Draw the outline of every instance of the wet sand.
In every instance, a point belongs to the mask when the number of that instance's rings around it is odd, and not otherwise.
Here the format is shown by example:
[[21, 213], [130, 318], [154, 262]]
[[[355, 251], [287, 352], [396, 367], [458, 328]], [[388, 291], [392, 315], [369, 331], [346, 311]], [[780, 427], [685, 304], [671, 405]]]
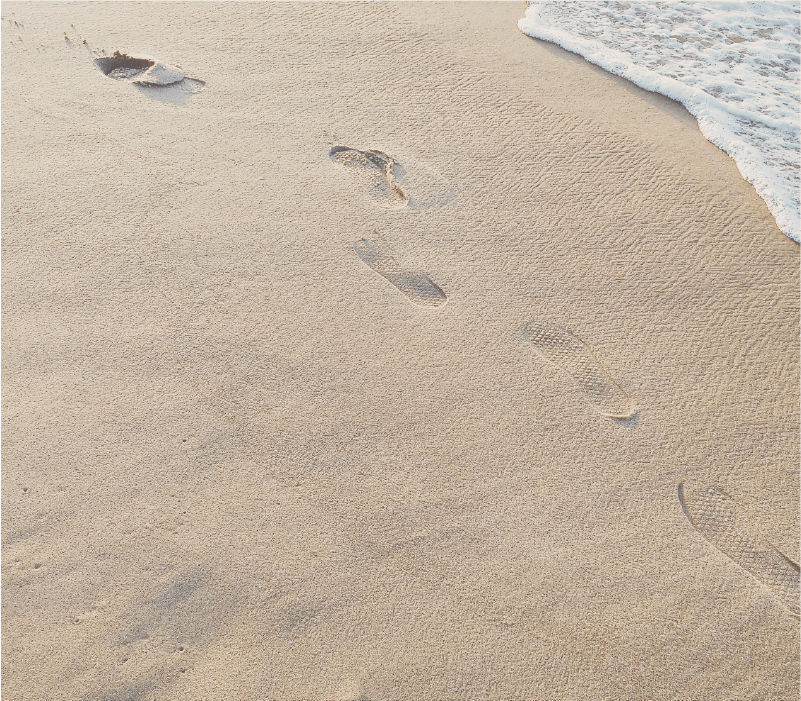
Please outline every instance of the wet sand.
[[[518, 31], [525, 4], [8, 3], [3, 3], [3, 692], [9, 699], [310, 701], [792, 699], [798, 689], [799, 411], [799, 252], [728, 157], [706, 141], [684, 109]], [[108, 76], [93, 61], [117, 52], [181, 69], [182, 83], [154, 86]]]

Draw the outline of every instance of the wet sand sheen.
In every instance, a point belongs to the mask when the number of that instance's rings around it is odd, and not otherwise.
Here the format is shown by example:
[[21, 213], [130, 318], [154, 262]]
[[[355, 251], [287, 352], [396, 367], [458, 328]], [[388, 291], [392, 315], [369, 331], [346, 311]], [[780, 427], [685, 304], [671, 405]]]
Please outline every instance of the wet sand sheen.
[[[266, 4], [170, 4], [3, 3], [5, 383], [3, 513], [4, 692], [11, 698], [146, 699], [647, 699], [793, 698], [798, 682], [798, 634], [789, 597], [797, 588], [798, 512], [798, 246], [780, 233], [763, 203], [724, 156], [674, 107], [518, 32], [525, 3]], [[109, 79], [93, 62], [116, 51], [194, 78], [187, 90]], [[736, 525], [713, 523], [697, 503], [679, 498], [679, 483], [713, 491], [715, 518], [737, 505]], [[731, 545], [746, 533], [746, 551]]]

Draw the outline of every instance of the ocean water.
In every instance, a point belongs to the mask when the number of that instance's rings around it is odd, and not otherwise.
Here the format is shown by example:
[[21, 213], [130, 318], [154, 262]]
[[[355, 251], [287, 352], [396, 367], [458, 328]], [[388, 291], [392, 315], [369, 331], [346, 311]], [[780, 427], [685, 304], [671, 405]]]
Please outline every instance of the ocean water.
[[799, 81], [801, 2], [620, 2], [545, 0], [532, 2], [518, 26], [527, 35], [552, 42], [648, 90], [660, 93], [680, 102], [694, 115], [704, 136], [734, 159], [741, 173], [765, 201], [781, 230], [797, 242], [801, 237], [799, 110], [801, 106], [801, 85]]

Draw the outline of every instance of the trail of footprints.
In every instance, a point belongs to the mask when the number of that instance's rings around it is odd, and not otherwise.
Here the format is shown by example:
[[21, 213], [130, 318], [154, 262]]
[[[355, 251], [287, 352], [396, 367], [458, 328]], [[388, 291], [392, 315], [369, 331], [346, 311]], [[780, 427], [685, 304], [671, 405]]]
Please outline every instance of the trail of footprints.
[[[770, 591], [793, 616], [799, 617], [799, 566], [768, 542], [750, 534], [741, 526], [734, 500], [714, 487], [709, 487], [690, 495], [681, 483], [677, 492], [685, 514], [698, 533]], [[524, 327], [523, 336], [538, 355], [552, 365], [580, 391], [595, 411], [622, 423], [636, 421], [638, 414], [630, 398], [605, 369], [590, 346], [569, 330], [544, 320], [535, 320]], [[334, 146], [328, 156], [334, 164], [352, 174], [362, 193], [375, 205], [389, 209], [402, 209], [414, 202], [414, 197], [405, 186], [404, 169], [393, 157], [378, 149], [361, 150], [344, 146]], [[407, 270], [373, 241], [363, 238], [353, 243], [353, 250], [362, 262], [393, 285], [413, 304], [431, 310], [442, 308], [449, 300], [444, 291], [425, 274]]]
[[[709, 486], [693, 491], [679, 483], [678, 499], [688, 521], [702, 538], [748, 574], [775, 597], [792, 616], [799, 618], [799, 565], [766, 540], [751, 533], [740, 516], [736, 501], [716, 487]], [[442, 206], [452, 199], [451, 187], [434, 173], [418, 164], [413, 172], [389, 154], [379, 150], [335, 146], [327, 153], [332, 163], [346, 173], [368, 201], [383, 209], [398, 210]], [[536, 354], [555, 367], [560, 375], [580, 390], [592, 408], [600, 414], [613, 419], [629, 419], [637, 414], [631, 399], [602, 365], [591, 346], [570, 331], [545, 320], [536, 320], [524, 327], [523, 336]], [[111, 55], [91, 48], [83, 38], [77, 41], [65, 34], [64, 38], [69, 48], [84, 47], [91, 55], [95, 66], [110, 79], [131, 84], [150, 97], [182, 104], [187, 95], [200, 89], [204, 81], [187, 77], [181, 69], [147, 56], [133, 56], [117, 52]], [[445, 307], [449, 298], [439, 285], [424, 273], [407, 269], [374, 240], [360, 238], [352, 246], [355, 255], [372, 271], [395, 287], [408, 301], [420, 308], [433, 311]], [[15, 31], [24, 29], [24, 24], [4, 17]]]
[[702, 537], [768, 589], [791, 614], [798, 618], [801, 612], [799, 605], [799, 565], [768, 542], [757, 536], [749, 533], [741, 518], [735, 500], [722, 491], [710, 485], [691, 494], [682, 483], [678, 485], [678, 498], [688, 520]]
[[[738, 523], [736, 506], [729, 496], [711, 486], [690, 496], [683, 485], [679, 485], [679, 500], [686, 516], [699, 534], [773, 593], [792, 615], [799, 617], [799, 566], [767, 542], [742, 530]], [[410, 178], [404, 166], [383, 151], [372, 149], [361, 150], [345, 146], [334, 146], [328, 153], [331, 162], [346, 171], [372, 204], [388, 209], [418, 208], [422, 206], [442, 206], [452, 199], [452, 188], [432, 172], [417, 166], [418, 179]], [[571, 332], [546, 321], [539, 320], [526, 325], [523, 335], [537, 354], [557, 368], [580, 389], [592, 407], [602, 415], [616, 419], [631, 418], [636, 412], [628, 396], [615, 382], [597, 358], [591, 347]], [[72, 40], [65, 34], [65, 42], [71, 47], [82, 45], [93, 55], [95, 66], [110, 78], [134, 84], [144, 92], [148, 89], [178, 87], [184, 92], [192, 92], [203, 85], [203, 81], [186, 77], [180, 69], [147, 56], [131, 56], [117, 52], [110, 56], [91, 48], [84, 39]], [[424, 309], [435, 310], [445, 306], [448, 298], [444, 291], [426, 274], [407, 270], [373, 241], [363, 238], [353, 243], [353, 250], [363, 263], [398, 289], [410, 302]]]
[[[565, 372], [582, 391], [592, 406], [602, 415], [617, 419], [628, 419], [636, 413], [626, 393], [616, 384], [597, 359], [591, 348], [569, 331], [543, 321], [538, 321], [527, 326], [524, 335], [538, 354]], [[376, 205], [390, 209], [403, 209], [416, 200], [402, 184], [406, 168], [386, 152], [374, 149], [362, 150], [342, 145], [331, 147], [328, 155], [332, 162], [352, 175], [364, 194]], [[425, 274], [404, 270], [392, 256], [380, 250], [375, 243], [363, 238], [352, 245], [354, 250], [365, 264], [392, 284], [413, 303], [423, 308], [434, 309], [442, 307], [447, 303], [447, 296], [440, 287]]]

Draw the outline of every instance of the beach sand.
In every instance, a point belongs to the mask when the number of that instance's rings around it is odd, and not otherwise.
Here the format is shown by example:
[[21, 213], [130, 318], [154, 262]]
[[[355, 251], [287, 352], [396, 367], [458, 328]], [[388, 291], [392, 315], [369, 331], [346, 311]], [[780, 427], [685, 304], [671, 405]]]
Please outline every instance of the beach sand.
[[[525, 3], [287, 4], [249, 3], [3, 3], [3, 693], [5, 699], [366, 701], [507, 700], [777, 700], [798, 698], [799, 247], [779, 231], [762, 200], [677, 103], [649, 94], [517, 29]], [[105, 76], [92, 61], [104, 52], [153, 57], [188, 76], [179, 86], [151, 87]]]

